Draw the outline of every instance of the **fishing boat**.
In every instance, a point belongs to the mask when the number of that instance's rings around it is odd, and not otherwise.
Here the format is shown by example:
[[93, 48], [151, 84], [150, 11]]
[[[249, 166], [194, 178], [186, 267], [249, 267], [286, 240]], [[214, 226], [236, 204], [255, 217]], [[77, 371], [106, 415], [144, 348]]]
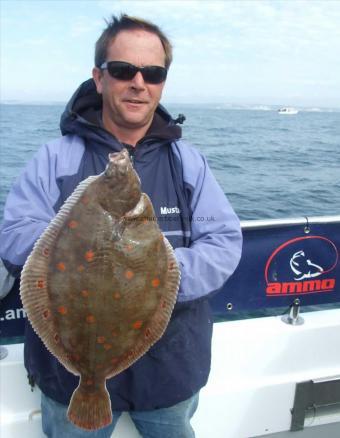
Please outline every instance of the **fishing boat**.
[[298, 112], [298, 110], [294, 108], [290, 107], [283, 107], [279, 109], [278, 108], [278, 113], [284, 115], [296, 115]]
[[[244, 241], [243, 254], [238, 268], [229, 280], [211, 300], [215, 321], [212, 348], [212, 368], [208, 384], [201, 390], [199, 407], [192, 421], [197, 438], [247, 438], [260, 437], [339, 438], [340, 432], [340, 216], [248, 221], [242, 222]], [[28, 385], [23, 362], [23, 328], [25, 317], [15, 287], [2, 302], [0, 317], [2, 341], [0, 367], [0, 410], [1, 416], [0, 437], [5, 438], [42, 438], [39, 388]], [[138, 434], [128, 414], [123, 413], [111, 438], [139, 438]]]

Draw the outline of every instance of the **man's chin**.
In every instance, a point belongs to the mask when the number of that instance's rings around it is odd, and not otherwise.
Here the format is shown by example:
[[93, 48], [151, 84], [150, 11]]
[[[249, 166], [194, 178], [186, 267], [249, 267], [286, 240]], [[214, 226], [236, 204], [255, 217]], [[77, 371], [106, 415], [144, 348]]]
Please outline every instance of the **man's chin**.
[[137, 128], [141, 128], [151, 123], [151, 121], [153, 117], [149, 115], [147, 116], [139, 114], [127, 114], [123, 119], [125, 123], [125, 125], [135, 129]]

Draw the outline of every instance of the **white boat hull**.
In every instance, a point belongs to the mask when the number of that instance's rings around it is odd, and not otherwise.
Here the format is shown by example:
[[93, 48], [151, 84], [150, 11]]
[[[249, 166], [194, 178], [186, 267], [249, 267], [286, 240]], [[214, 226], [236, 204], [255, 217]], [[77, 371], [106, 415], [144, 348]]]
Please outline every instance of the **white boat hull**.
[[296, 115], [298, 112], [299, 111], [293, 108], [282, 108], [284, 109], [279, 109], [278, 112], [280, 115]]

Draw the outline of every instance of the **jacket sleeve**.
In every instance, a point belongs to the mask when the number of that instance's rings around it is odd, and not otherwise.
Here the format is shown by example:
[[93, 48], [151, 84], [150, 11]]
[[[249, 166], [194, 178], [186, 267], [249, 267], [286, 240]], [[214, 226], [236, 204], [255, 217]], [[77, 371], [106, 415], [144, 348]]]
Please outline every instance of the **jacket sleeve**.
[[7, 270], [1, 258], [0, 259], [0, 300], [6, 297], [14, 285], [15, 279]]
[[43, 146], [28, 164], [13, 186], [7, 198], [4, 213], [4, 220], [0, 232], [0, 256], [4, 261], [6, 268], [14, 275], [18, 275], [35, 242], [47, 226], [50, 221], [55, 215], [53, 207], [59, 195], [55, 174], [56, 162], [55, 154], [51, 154], [50, 150], [47, 146]]
[[198, 153], [193, 151], [187, 160], [182, 159], [185, 184], [191, 189], [190, 205], [192, 213], [191, 228], [191, 243], [189, 248], [176, 248], [175, 253], [181, 269], [181, 280], [178, 299], [179, 302], [191, 301], [204, 297], [221, 288], [237, 267], [241, 256], [242, 246], [242, 236], [239, 220], [222, 190], [212, 173], [205, 158]]

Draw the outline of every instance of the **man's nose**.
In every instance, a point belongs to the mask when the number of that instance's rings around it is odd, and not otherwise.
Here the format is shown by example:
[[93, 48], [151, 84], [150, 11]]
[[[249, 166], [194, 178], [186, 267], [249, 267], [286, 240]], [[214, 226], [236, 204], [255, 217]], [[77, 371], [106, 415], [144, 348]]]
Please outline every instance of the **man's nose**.
[[140, 90], [145, 89], [145, 84], [144, 79], [140, 71], [138, 71], [131, 81], [131, 88], [135, 89], [136, 90]]

